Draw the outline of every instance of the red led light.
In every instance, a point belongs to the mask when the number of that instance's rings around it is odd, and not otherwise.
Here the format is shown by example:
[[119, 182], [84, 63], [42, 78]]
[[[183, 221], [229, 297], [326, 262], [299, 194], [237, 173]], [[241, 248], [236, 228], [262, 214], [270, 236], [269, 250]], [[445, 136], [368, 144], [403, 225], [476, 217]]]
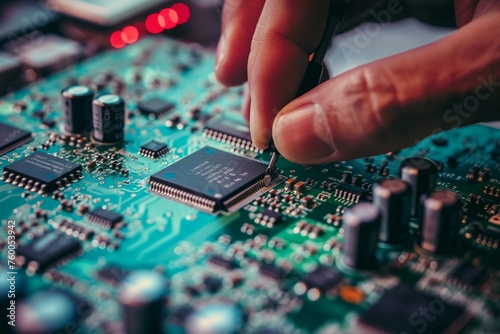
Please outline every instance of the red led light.
[[158, 14], [155, 13], [148, 16], [145, 22], [145, 26], [148, 32], [152, 34], [157, 34], [163, 31], [163, 26], [165, 25], [165, 21], [163, 17], [162, 17]]
[[182, 3], [177, 3], [172, 6], [172, 9], [176, 12], [178, 16], [178, 20], [177, 24], [182, 24], [186, 23], [189, 19], [191, 14], [189, 7], [186, 4]]
[[171, 29], [177, 26], [179, 19], [177, 12], [171, 8], [166, 8], [159, 12], [160, 16], [164, 19], [164, 23], [163, 28], [166, 29]]
[[136, 27], [132, 26], [126, 26], [122, 31], [122, 38], [125, 43], [130, 44], [134, 43], [138, 40], [139, 34], [138, 30]]
[[110, 43], [112, 47], [119, 49], [119, 48], [123, 48], [126, 44], [122, 37], [122, 31], [116, 31], [112, 33], [110, 37]]

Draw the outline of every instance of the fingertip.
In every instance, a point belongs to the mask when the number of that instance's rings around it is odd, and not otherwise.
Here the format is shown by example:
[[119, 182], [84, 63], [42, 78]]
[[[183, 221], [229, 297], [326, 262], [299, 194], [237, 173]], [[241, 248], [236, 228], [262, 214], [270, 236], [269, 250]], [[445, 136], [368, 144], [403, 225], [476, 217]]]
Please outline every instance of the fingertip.
[[251, 102], [249, 88], [247, 83], [246, 82], [243, 86], [243, 98], [241, 112], [242, 110], [242, 115], [245, 121], [249, 124], [250, 122], [250, 108]]
[[253, 104], [251, 104], [250, 109], [250, 127], [251, 135], [254, 146], [260, 149], [264, 149], [268, 148], [270, 141], [272, 137], [272, 130], [269, 126], [264, 123], [262, 119], [259, 115], [254, 109]]

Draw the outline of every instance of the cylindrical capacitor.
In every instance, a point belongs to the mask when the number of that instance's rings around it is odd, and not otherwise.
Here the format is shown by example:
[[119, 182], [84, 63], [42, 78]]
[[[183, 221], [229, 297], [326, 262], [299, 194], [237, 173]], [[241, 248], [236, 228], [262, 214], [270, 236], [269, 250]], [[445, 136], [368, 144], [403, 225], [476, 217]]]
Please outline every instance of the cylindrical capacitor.
[[378, 238], [380, 227], [381, 213], [379, 208], [373, 204], [369, 203], [359, 203], [348, 210], [343, 217], [344, 229], [343, 260], [344, 264], [351, 268], [360, 269], [370, 269], [376, 266], [376, 253]]
[[78, 134], [84, 131], [90, 131], [92, 127], [92, 100], [94, 96], [94, 92], [89, 87], [81, 85], [72, 85], [61, 91], [64, 126], [64, 131], [71, 134]]
[[423, 214], [422, 234], [420, 244], [421, 248], [429, 252], [437, 254], [447, 253], [451, 251], [456, 243], [457, 239], [457, 234], [459, 226], [460, 202], [456, 193], [446, 190], [437, 190], [423, 200], [424, 209]]
[[93, 120], [93, 138], [99, 142], [108, 144], [119, 143], [123, 141], [124, 137], [125, 111], [125, 104], [123, 99], [119, 96], [115, 94], [104, 94], [97, 97], [93, 100], [92, 116]]
[[435, 188], [438, 176], [438, 170], [436, 164], [432, 161], [426, 158], [418, 157], [411, 157], [413, 158], [408, 158], [402, 161], [400, 167], [402, 180], [409, 184], [411, 187], [411, 216], [416, 217], [420, 216], [420, 200], [422, 195], [431, 193]]
[[403, 180], [396, 178], [390, 178], [382, 181], [374, 188], [373, 195], [373, 204], [379, 207], [381, 211], [381, 226], [379, 236], [379, 241], [389, 244], [396, 244], [408, 240], [409, 236], [409, 227], [411, 204], [411, 197], [410, 188]]
[[125, 331], [128, 334], [152, 333], [153, 334], [162, 333], [162, 325], [163, 300], [166, 290], [165, 279], [161, 274], [151, 271], [137, 271], [129, 275], [119, 291], [119, 300], [122, 306], [122, 312]]

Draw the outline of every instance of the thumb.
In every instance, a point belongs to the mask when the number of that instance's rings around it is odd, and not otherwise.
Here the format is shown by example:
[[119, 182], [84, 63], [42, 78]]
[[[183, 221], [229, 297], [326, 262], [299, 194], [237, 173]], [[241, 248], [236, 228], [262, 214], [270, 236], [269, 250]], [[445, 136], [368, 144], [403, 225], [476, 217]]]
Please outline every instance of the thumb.
[[354, 69], [328, 81], [284, 107], [277, 116], [273, 125], [273, 136], [276, 147], [285, 158], [300, 163], [317, 164], [351, 159], [378, 154], [406, 147], [433, 133], [482, 121], [500, 119], [500, 50], [499, 27], [500, 13], [496, 12], [477, 19], [438, 42]]

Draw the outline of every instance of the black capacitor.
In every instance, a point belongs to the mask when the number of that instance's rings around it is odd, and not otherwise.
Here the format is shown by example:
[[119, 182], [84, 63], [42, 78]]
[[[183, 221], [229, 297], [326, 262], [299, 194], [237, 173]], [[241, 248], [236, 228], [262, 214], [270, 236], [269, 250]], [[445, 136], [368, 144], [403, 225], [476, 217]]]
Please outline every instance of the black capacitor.
[[61, 91], [64, 126], [64, 131], [70, 134], [79, 134], [85, 131], [90, 131], [92, 127], [92, 100], [94, 96], [94, 92], [89, 87], [81, 85], [72, 85]]
[[410, 188], [403, 180], [396, 178], [387, 178], [375, 186], [373, 193], [373, 202], [381, 211], [381, 226], [379, 236], [379, 241], [389, 244], [395, 244], [405, 242], [409, 237], [409, 227], [411, 204], [411, 192]]
[[409, 184], [411, 188], [411, 215], [414, 217], [420, 217], [420, 200], [423, 194], [430, 194], [435, 188], [438, 176], [438, 169], [435, 163], [427, 158], [417, 157], [412, 157], [401, 161], [400, 170], [402, 180]]
[[159, 273], [152, 271], [137, 271], [128, 275], [121, 288], [119, 294], [119, 300], [121, 304], [124, 327], [127, 334], [135, 334], [148, 333], [155, 334], [162, 333], [164, 296], [166, 291], [166, 285], [165, 278]]
[[376, 266], [376, 259], [375, 255], [377, 247], [378, 237], [380, 228], [381, 212], [377, 206], [371, 203], [359, 203], [348, 210], [343, 216], [344, 228], [344, 246], [343, 263], [349, 267], [357, 269], [370, 269]]
[[423, 199], [423, 215], [422, 234], [420, 242], [420, 247], [425, 250], [437, 254], [442, 254], [449, 253], [455, 247], [458, 235], [460, 212], [460, 201], [456, 193], [448, 190], [436, 190], [430, 195]]
[[125, 109], [125, 104], [123, 99], [119, 96], [115, 94], [104, 94], [97, 97], [93, 100], [93, 110], [92, 114], [93, 122], [93, 138], [100, 143], [112, 144], [122, 142], [124, 139]]

